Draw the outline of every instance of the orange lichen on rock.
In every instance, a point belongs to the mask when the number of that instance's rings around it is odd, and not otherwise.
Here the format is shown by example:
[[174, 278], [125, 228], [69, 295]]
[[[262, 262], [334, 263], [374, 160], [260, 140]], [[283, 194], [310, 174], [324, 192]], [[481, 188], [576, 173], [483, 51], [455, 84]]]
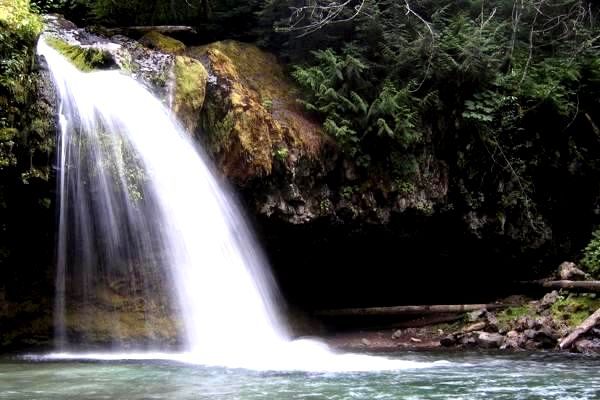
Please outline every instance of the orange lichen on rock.
[[272, 174], [274, 160], [278, 160], [289, 167], [301, 157], [315, 157], [321, 149], [323, 137], [319, 125], [310, 120], [296, 103], [296, 89], [286, 77], [275, 57], [252, 45], [231, 41], [226, 41], [189, 49], [188, 54], [204, 62], [209, 72], [209, 81], [206, 98], [200, 118], [206, 141], [225, 175], [242, 183], [254, 177]]

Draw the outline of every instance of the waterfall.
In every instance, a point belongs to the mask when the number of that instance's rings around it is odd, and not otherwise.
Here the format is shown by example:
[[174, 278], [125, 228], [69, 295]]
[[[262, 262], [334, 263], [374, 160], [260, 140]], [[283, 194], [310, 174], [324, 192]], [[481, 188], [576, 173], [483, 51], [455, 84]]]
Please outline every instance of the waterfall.
[[[309, 340], [291, 341], [280, 319], [276, 306], [279, 302], [276, 287], [269, 273], [263, 255], [234, 199], [215, 177], [201, 152], [158, 99], [134, 79], [119, 71], [81, 72], [41, 39], [37, 53], [44, 56], [54, 79], [60, 102], [60, 125], [58, 174], [60, 199], [55, 317], [58, 358], [166, 358], [204, 364], [263, 369], [358, 370], [407, 367], [413, 363], [356, 355], [335, 355], [322, 344]], [[171, 309], [163, 310], [161, 305], [172, 301], [183, 323], [184, 349], [181, 353], [158, 353], [151, 343], [144, 352], [124, 353], [117, 340], [101, 353], [74, 354], [75, 345], [81, 338], [71, 338], [68, 322], [76, 312], [92, 325], [107, 317], [103, 327], [111, 338], [118, 337], [125, 324], [117, 315], [118, 301], [98, 306], [106, 296], [98, 287], [108, 287], [117, 291], [123, 286], [140, 301], [130, 306], [145, 312], [148, 333], [157, 328], [150, 315], [157, 312], [172, 313]], [[69, 306], [70, 298], [76, 298], [83, 309], [73, 311]], [[156, 294], [162, 287], [168, 293], [164, 298]]]
[[96, 281], [114, 272], [112, 268], [128, 269], [127, 263], [140, 262], [146, 263], [137, 269], [139, 285], [147, 284], [148, 276], [138, 270], [155, 272], [156, 266], [167, 265], [184, 322], [185, 344], [188, 350], [203, 354], [218, 350], [221, 355], [226, 348], [235, 353], [241, 335], [256, 345], [287, 340], [273, 304], [271, 279], [265, 271], [263, 257], [235, 202], [215, 178], [201, 155], [161, 103], [139, 83], [119, 71], [81, 72], [41, 40], [37, 51], [44, 56], [53, 75], [60, 99], [59, 178], [60, 212], [59, 218], [57, 295], [59, 340], [65, 342], [64, 317], [65, 272], [73, 269], [83, 293], [91, 292]]

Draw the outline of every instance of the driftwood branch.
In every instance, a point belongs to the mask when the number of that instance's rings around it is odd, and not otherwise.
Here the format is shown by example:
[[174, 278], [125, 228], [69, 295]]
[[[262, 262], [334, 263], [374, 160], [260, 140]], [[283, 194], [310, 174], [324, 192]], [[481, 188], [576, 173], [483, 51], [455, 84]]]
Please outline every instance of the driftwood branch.
[[168, 25], [159, 25], [157, 26], [139, 26], [119, 27], [106, 29], [107, 32], [111, 34], [128, 33], [134, 32], [145, 33], [155, 31], [162, 33], [175, 33], [182, 32], [197, 33], [195, 29], [190, 26]]
[[584, 334], [600, 322], [600, 309], [598, 309], [590, 316], [585, 320], [572, 332], [565, 338], [560, 342], [559, 347], [562, 349], [568, 349], [575, 342]]
[[380, 307], [362, 308], [336, 309], [316, 311], [314, 315], [328, 317], [351, 316], [390, 316], [413, 315], [439, 314], [448, 313], [458, 313], [474, 311], [485, 309], [489, 310], [507, 307], [502, 304], [465, 304], [461, 305], [423, 305], [417, 306], [413, 305], [407, 306]]

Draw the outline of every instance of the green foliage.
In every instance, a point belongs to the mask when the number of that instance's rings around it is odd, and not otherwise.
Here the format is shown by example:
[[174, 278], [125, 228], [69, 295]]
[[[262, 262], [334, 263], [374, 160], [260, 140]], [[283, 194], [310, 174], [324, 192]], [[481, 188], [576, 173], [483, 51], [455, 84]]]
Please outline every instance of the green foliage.
[[[0, 96], [6, 97], [8, 102], [13, 104], [6, 105], [1, 101], [2, 111], [9, 110], [11, 106], [25, 103], [32, 84], [31, 78], [28, 72], [31, 66], [31, 61], [33, 57], [33, 49], [31, 45], [36, 40], [42, 29], [42, 24], [39, 16], [31, 12], [28, 0], [0, 0]], [[0, 111], [0, 123], [6, 123], [6, 115]]]
[[576, 327], [579, 325], [595, 311], [600, 307], [600, 299], [593, 298], [583, 295], [578, 295], [572, 294], [568, 295], [562, 294], [557, 301], [552, 305], [551, 310], [552, 316], [559, 321], [565, 321], [570, 327]]
[[276, 149], [273, 154], [276, 159], [280, 161], [286, 161], [288, 157], [289, 153], [289, 151], [287, 147], [283, 146]]
[[364, 165], [368, 163], [371, 152], [376, 152], [379, 148], [391, 145], [406, 150], [421, 140], [421, 135], [417, 128], [417, 112], [413, 106], [413, 100], [407, 89], [399, 89], [389, 81], [385, 81], [381, 86], [372, 85], [367, 78], [369, 68], [348, 50], [340, 55], [330, 49], [313, 52], [316, 64], [311, 66], [296, 66], [293, 75], [306, 92], [309, 99], [301, 101], [307, 109], [321, 116], [325, 132], [335, 139], [347, 156]]
[[0, 171], [10, 167], [16, 167], [20, 162], [33, 170], [32, 161], [39, 151], [48, 154], [51, 150], [52, 134], [49, 138], [48, 121], [36, 116], [37, 110], [37, 105], [33, 96], [36, 90], [36, 76], [31, 73], [34, 61], [34, 50], [36, 41], [42, 29], [42, 23], [39, 16], [31, 11], [28, 0], [0, 0]]
[[595, 277], [600, 278], [600, 229], [596, 230], [592, 233], [592, 238], [584, 250], [583, 257], [581, 260], [581, 264], [586, 268], [589, 273]]
[[64, 14], [67, 10], [71, 10], [75, 9], [78, 5], [78, 0], [31, 0], [31, 8], [37, 13], [59, 13]]
[[268, 111], [271, 112], [273, 108], [273, 103], [272, 99], [266, 98], [267, 99], [263, 99], [261, 103], [264, 108]]
[[[367, 168], [365, 174], [391, 174], [393, 181], [414, 181], [420, 176], [423, 148], [433, 149], [436, 158], [444, 161], [449, 167], [450, 191], [457, 210], [484, 215], [493, 231], [538, 246], [551, 238], [551, 228], [560, 217], [551, 210], [559, 203], [563, 209], [589, 207], [595, 201], [591, 193], [568, 200], [561, 194], [561, 185], [571, 185], [569, 180], [576, 176], [580, 184], [595, 187], [600, 171], [600, 121], [596, 120], [600, 103], [597, 94], [600, 89], [600, 30], [597, 23], [598, 6], [582, 0], [537, 2], [423, 1], [366, 0], [362, 13], [351, 21], [326, 25], [305, 37], [295, 38], [300, 32], [288, 29], [279, 40], [269, 39], [272, 45], [286, 47], [279, 52], [292, 60], [302, 59], [304, 63], [294, 68], [294, 76], [305, 91], [303, 102], [307, 108], [321, 117], [327, 133], [335, 139], [347, 156]], [[284, 5], [268, 2], [264, 15], [280, 16]], [[288, 20], [282, 17], [275, 25], [290, 28]], [[306, 63], [306, 48], [313, 50], [314, 58]], [[550, 182], [546, 176], [558, 176], [558, 180]], [[367, 155], [368, 163], [360, 162]]]

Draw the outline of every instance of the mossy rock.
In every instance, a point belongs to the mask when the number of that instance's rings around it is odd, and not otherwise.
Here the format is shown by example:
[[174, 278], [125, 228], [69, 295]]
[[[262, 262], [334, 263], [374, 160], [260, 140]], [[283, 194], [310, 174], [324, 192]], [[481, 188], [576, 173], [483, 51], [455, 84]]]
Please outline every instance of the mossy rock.
[[185, 44], [180, 41], [170, 37], [162, 34], [156, 31], [151, 31], [144, 35], [139, 41], [140, 43], [149, 48], [157, 50], [166, 53], [178, 55], [183, 54], [186, 48]]
[[157, 307], [147, 309], [142, 305], [143, 301], [116, 295], [113, 293], [97, 299], [96, 303], [88, 304], [84, 307], [70, 307], [65, 316], [66, 330], [70, 340], [91, 344], [101, 344], [117, 342], [123, 343], [138, 344], [157, 342], [164, 344], [173, 344], [178, 341], [179, 333], [182, 329], [181, 323]]
[[190, 132], [194, 132], [198, 128], [199, 122], [199, 115], [204, 103], [206, 91], [206, 86], [208, 78], [208, 73], [200, 61], [184, 56], [175, 56], [174, 69], [175, 80], [173, 109], [186, 129]]
[[76, 67], [82, 71], [87, 72], [95, 70], [108, 69], [114, 67], [116, 64], [114, 58], [108, 51], [92, 47], [83, 47], [72, 45], [60, 39], [53, 37], [47, 37], [45, 40], [47, 44], [54, 48], [73, 63]]
[[256, 177], [270, 175], [275, 164], [289, 165], [302, 157], [316, 157], [321, 150], [323, 137], [319, 125], [313, 122], [296, 104], [296, 88], [286, 77], [281, 67], [274, 56], [259, 49], [253, 45], [232, 41], [225, 41], [188, 49], [187, 54], [204, 62], [210, 75], [206, 98], [199, 120], [208, 149], [214, 156], [223, 174], [242, 184]]

